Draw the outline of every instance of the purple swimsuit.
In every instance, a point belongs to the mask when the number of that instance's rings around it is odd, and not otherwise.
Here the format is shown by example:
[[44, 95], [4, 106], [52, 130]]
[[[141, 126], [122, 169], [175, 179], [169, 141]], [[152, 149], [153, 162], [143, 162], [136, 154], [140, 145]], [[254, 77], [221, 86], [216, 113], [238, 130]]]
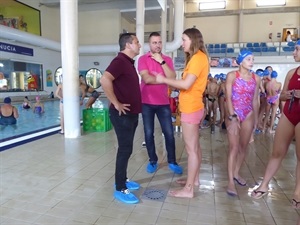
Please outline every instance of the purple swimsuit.
[[237, 70], [236, 74], [236, 78], [232, 86], [232, 96], [231, 98], [234, 110], [238, 117], [241, 122], [244, 121], [247, 116], [253, 109], [253, 99], [256, 87], [256, 81], [255, 76], [256, 75], [252, 74], [252, 78], [248, 81], [245, 80], [240, 77], [240, 75]]

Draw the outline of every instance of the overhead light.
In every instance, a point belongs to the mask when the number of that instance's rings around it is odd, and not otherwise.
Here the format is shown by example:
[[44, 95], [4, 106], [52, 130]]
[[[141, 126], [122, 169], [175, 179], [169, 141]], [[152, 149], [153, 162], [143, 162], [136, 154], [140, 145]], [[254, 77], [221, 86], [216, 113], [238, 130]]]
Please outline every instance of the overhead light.
[[256, 4], [258, 7], [269, 6], [281, 6], [286, 5], [286, 0], [256, 0]]
[[221, 9], [225, 9], [226, 7], [226, 0], [220, 1], [220, 0], [218, 1], [214, 1], [200, 2], [199, 5], [199, 10], [206, 10]]

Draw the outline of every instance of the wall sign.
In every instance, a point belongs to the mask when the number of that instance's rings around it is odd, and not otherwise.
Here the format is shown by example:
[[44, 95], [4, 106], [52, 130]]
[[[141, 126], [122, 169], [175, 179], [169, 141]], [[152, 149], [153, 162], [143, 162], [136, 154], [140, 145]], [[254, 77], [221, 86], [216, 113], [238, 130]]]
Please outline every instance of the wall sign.
[[33, 49], [20, 46], [9, 44], [1, 42], [0, 43], [0, 51], [8, 52], [18, 54], [30, 56], [33, 56]]

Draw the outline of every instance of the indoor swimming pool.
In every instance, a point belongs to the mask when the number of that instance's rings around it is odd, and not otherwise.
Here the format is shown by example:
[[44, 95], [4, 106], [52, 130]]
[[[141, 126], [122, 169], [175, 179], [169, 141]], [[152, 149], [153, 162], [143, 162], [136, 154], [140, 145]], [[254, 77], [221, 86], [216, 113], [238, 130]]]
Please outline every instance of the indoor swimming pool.
[[[18, 108], [19, 113], [19, 117], [17, 120], [17, 126], [0, 126], [0, 151], [5, 150], [14, 146], [38, 139], [49, 135], [57, 133], [60, 129], [59, 100], [48, 100], [43, 102], [45, 112], [42, 114], [35, 114], [32, 109], [22, 109], [22, 103], [13, 103], [11, 104]], [[101, 98], [94, 103], [93, 107], [100, 108], [102, 107], [107, 108], [109, 103], [106, 98]], [[80, 117], [82, 120], [82, 113], [85, 104], [88, 99], [87, 97], [84, 101], [83, 106], [80, 106]], [[33, 101], [32, 105], [35, 103]]]

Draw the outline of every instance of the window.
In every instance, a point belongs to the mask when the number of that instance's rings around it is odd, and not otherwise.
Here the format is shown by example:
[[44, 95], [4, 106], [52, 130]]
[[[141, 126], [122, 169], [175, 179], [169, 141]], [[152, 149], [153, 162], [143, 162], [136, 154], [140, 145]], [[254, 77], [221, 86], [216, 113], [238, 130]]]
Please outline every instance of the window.
[[205, 2], [200, 2], [199, 5], [199, 10], [206, 10], [221, 9], [225, 9], [226, 7], [226, 2], [225, 0], [221, 1], [222, 0], [216, 1], [208, 1], [208, 0]]
[[256, 0], [256, 4], [258, 7], [271, 6], [281, 6], [286, 5], [286, 0]]

